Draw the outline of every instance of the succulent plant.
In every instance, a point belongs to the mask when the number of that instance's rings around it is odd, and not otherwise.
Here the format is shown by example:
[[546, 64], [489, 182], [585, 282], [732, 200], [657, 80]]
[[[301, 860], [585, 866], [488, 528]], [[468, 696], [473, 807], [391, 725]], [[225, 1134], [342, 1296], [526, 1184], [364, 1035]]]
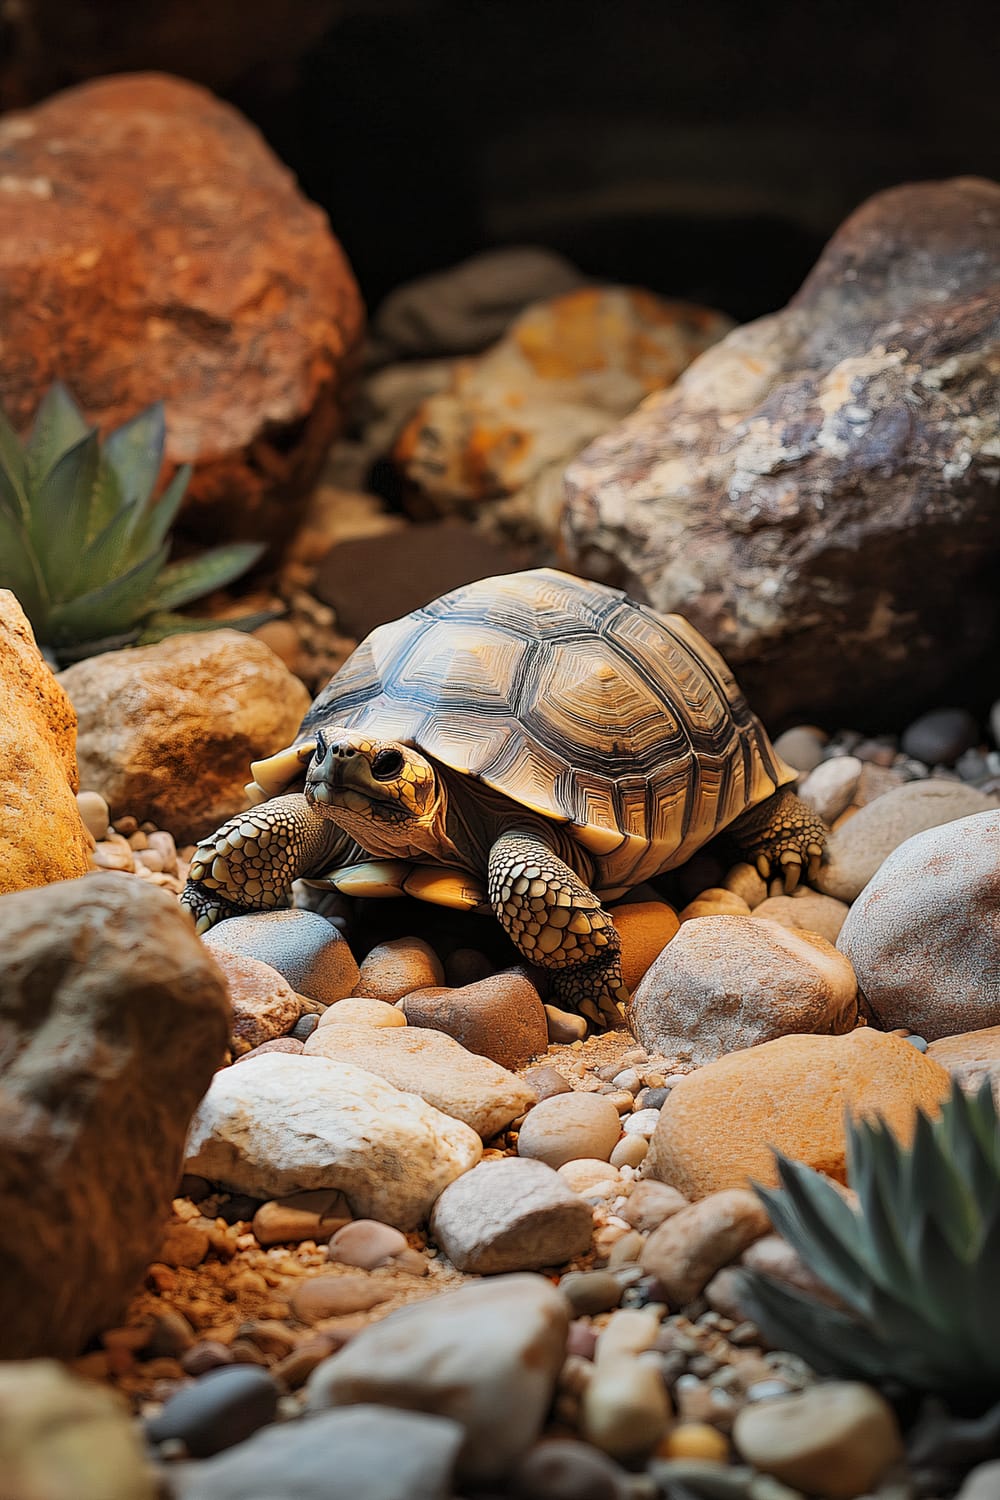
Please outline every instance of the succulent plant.
[[741, 1301], [770, 1340], [801, 1355], [817, 1370], [985, 1401], [1000, 1394], [1000, 1122], [988, 1080], [977, 1094], [966, 1094], [955, 1084], [936, 1121], [920, 1112], [911, 1148], [902, 1147], [882, 1121], [847, 1122], [848, 1178], [857, 1206], [830, 1180], [808, 1167], [777, 1154], [782, 1189], [756, 1188], [778, 1231], [844, 1305], [841, 1312], [755, 1272], [739, 1270]]
[[[163, 459], [165, 432], [163, 404], [155, 404], [100, 440], [97, 430], [88, 425], [65, 385], [56, 383], [40, 403], [30, 435], [23, 444], [0, 411], [0, 585], [15, 593], [40, 643], [65, 662], [100, 649], [159, 639], [171, 633], [219, 626], [220, 621], [196, 620], [174, 611], [241, 576], [263, 550], [253, 543], [233, 543], [169, 564], [169, 534], [190, 478], [190, 466], [180, 467], [160, 497], [152, 498]], [[248, 629], [271, 616], [257, 615], [223, 623]]]

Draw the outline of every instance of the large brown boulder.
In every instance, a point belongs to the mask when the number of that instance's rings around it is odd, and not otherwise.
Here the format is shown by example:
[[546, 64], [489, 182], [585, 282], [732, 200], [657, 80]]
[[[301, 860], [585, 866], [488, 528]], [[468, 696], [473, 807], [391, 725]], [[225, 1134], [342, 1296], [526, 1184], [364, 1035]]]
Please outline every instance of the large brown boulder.
[[75, 753], [76, 717], [72, 703], [41, 656], [29, 624], [13, 593], [0, 589], [0, 853], [0, 894], [85, 874], [93, 842], [81, 820], [75, 796], [78, 784]]
[[74, 1355], [95, 1332], [113, 1324], [157, 1248], [180, 1174], [187, 1125], [224, 1054], [230, 1030], [225, 980], [173, 896], [129, 877], [108, 873], [0, 898], [0, 1169], [0, 1356]]
[[198, 840], [247, 804], [244, 788], [252, 760], [269, 755], [292, 742], [311, 699], [307, 689], [262, 641], [235, 630], [176, 635], [151, 646], [104, 653], [69, 667], [58, 679], [71, 699], [79, 720], [77, 751], [82, 789], [101, 792], [115, 817], [128, 813], [169, 830], [180, 844]]
[[592, 443], [567, 470], [564, 534], [569, 564], [625, 585], [659, 609], [684, 613], [726, 655], [758, 712], [773, 721], [816, 716], [884, 724], [947, 691], [948, 701], [961, 699], [961, 680], [993, 657], [1000, 618], [995, 517], [1000, 491], [996, 414], [1000, 400], [1000, 185], [968, 178], [899, 187], [869, 199], [837, 232], [804, 285], [785, 309], [737, 330], [699, 358], [671, 390], [651, 396], [624, 422]]
[[107, 429], [161, 398], [166, 402], [168, 465], [194, 464], [185, 524], [203, 534], [273, 538], [289, 533], [288, 500], [314, 479], [339, 422], [344, 389], [360, 339], [363, 313], [354, 277], [321, 209], [306, 200], [254, 128], [232, 108], [201, 88], [160, 74], [135, 74], [96, 80], [0, 120], [0, 303], [0, 402], [18, 427], [26, 426], [44, 390], [58, 377], [69, 385], [91, 419]]

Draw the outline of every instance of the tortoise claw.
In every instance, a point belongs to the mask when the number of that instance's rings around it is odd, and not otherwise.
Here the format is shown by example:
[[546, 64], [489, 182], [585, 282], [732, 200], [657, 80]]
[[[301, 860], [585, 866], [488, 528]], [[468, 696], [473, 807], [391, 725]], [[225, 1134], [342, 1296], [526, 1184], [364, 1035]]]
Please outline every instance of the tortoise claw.
[[784, 894], [789, 895], [793, 894], [799, 884], [802, 872], [802, 862], [800, 857], [795, 851], [787, 850], [781, 855], [780, 864], [781, 862], [784, 890]]

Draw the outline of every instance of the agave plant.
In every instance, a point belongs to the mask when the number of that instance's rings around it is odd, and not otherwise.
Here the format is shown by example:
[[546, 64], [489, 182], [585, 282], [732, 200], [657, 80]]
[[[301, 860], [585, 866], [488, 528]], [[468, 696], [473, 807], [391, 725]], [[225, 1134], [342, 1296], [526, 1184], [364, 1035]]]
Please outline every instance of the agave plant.
[[[179, 608], [242, 575], [261, 553], [258, 545], [236, 542], [169, 565], [169, 533], [190, 479], [190, 466], [181, 466], [159, 498], [152, 498], [163, 460], [165, 433], [163, 404], [155, 404], [101, 440], [62, 384], [55, 384], [41, 401], [29, 438], [23, 444], [0, 411], [0, 585], [15, 593], [39, 641], [64, 661], [114, 646], [156, 640], [174, 632], [215, 627], [220, 621], [199, 620], [175, 613]], [[224, 623], [250, 629], [270, 615], [258, 615]]]
[[816, 1275], [837, 1295], [845, 1310], [835, 1310], [755, 1272], [739, 1271], [741, 1300], [770, 1340], [803, 1356], [816, 1370], [985, 1400], [1000, 1393], [1000, 1122], [988, 1080], [977, 1094], [967, 1095], [955, 1084], [936, 1121], [920, 1113], [911, 1148], [903, 1148], [882, 1122], [847, 1122], [848, 1179], [857, 1197], [856, 1209], [831, 1181], [804, 1165], [777, 1155], [782, 1190], [756, 1188], [776, 1227]]

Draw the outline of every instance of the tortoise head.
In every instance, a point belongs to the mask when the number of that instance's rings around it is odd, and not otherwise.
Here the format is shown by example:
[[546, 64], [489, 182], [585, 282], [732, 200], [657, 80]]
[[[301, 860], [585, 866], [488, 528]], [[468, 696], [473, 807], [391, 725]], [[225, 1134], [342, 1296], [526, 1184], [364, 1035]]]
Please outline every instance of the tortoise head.
[[437, 810], [440, 790], [435, 769], [427, 759], [405, 742], [377, 740], [345, 729], [321, 730], [316, 736], [316, 746], [306, 774], [305, 796], [317, 810], [342, 826], [363, 845], [365, 827], [393, 825], [411, 829], [432, 820]]

